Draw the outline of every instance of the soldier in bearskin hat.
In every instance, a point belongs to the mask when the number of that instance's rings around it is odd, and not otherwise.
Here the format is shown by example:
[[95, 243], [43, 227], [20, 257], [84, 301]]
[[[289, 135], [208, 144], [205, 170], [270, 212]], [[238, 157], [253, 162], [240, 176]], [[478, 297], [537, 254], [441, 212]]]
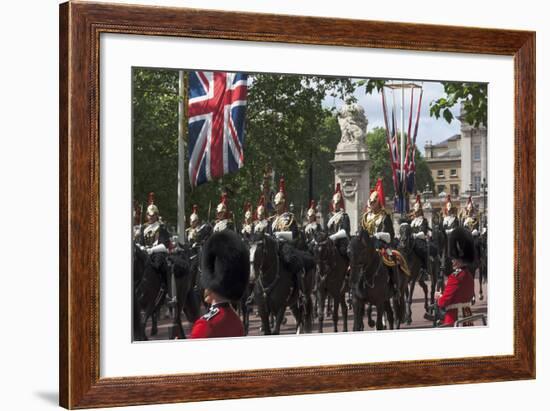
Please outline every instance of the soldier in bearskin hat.
[[474, 262], [475, 252], [473, 239], [470, 232], [462, 227], [457, 227], [449, 234], [449, 256], [452, 262], [453, 271], [449, 276], [443, 294], [436, 294], [437, 303], [439, 308], [446, 310], [446, 312], [442, 324], [451, 325], [460, 318], [471, 316], [471, 302], [474, 295], [474, 279], [470, 271], [469, 265]]
[[216, 220], [214, 225], [213, 232], [217, 232], [222, 231], [227, 229], [234, 230], [234, 227], [230, 212], [227, 205], [227, 194], [223, 192], [220, 203], [217, 205], [216, 212]]
[[240, 300], [248, 284], [250, 272], [249, 253], [244, 243], [234, 231], [228, 230], [224, 230], [214, 233], [205, 243], [201, 263], [202, 267], [201, 284], [204, 289], [204, 301], [210, 305], [210, 310], [194, 323], [191, 333], [190, 338], [207, 338], [244, 336], [244, 327], [239, 317], [230, 304]]
[[332, 241], [334, 241], [337, 248], [342, 256], [347, 260], [347, 247], [349, 242], [350, 230], [351, 229], [349, 215], [345, 212], [344, 203], [344, 199], [341, 190], [340, 183], [337, 183], [335, 191], [332, 198], [331, 205], [332, 212], [327, 223], [327, 231]]

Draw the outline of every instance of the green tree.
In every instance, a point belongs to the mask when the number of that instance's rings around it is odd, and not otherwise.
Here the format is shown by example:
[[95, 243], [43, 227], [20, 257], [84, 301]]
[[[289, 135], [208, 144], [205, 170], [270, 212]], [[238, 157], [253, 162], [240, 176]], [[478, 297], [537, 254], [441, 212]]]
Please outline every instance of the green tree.
[[460, 102], [464, 104], [464, 120], [469, 124], [475, 127], [483, 125], [487, 126], [487, 84], [483, 83], [442, 82], [446, 96], [430, 102], [430, 115], [436, 118], [442, 117], [449, 123], [453, 120], [454, 116], [450, 109]]
[[[245, 128], [245, 164], [238, 172], [226, 175], [221, 179], [193, 188], [186, 183], [186, 216], [190, 213], [193, 203], [199, 206], [201, 219], [213, 218], [222, 192], [228, 192], [230, 210], [234, 212], [237, 222], [241, 222], [245, 203], [249, 201], [255, 204], [260, 194], [260, 186], [266, 166], [271, 166], [275, 172], [276, 180], [273, 189], [277, 190], [279, 177], [284, 175], [289, 201], [294, 202], [297, 214], [308, 205], [308, 177], [311, 168], [314, 178], [313, 197], [328, 196], [332, 188], [333, 176], [330, 161], [339, 138], [339, 131], [334, 111], [323, 106], [324, 98], [331, 95], [350, 101], [355, 87], [351, 80], [328, 77], [269, 74], [253, 74], [248, 92], [247, 113]], [[135, 69], [134, 74], [134, 96], [133, 100], [134, 120], [134, 198], [144, 202], [149, 191], [157, 193], [157, 202], [165, 220], [172, 226], [176, 225], [177, 211], [177, 137], [178, 72], [169, 70]]]
[[[374, 185], [377, 178], [382, 178], [385, 195], [391, 198], [395, 194], [394, 191], [389, 151], [386, 139], [386, 132], [384, 128], [380, 127], [376, 127], [371, 131], [367, 133], [366, 142], [371, 161], [370, 174], [370, 178]], [[433, 190], [434, 182], [429, 167], [417, 148], [415, 157], [416, 175], [415, 187], [418, 192], [422, 192], [427, 183]]]
[[148, 192], [155, 192], [156, 202], [160, 209], [161, 214], [169, 226], [176, 225], [177, 205], [177, 175], [178, 153], [177, 145], [178, 99], [178, 72], [173, 70], [167, 70], [135, 68], [133, 72], [132, 120], [133, 130], [133, 198], [146, 207], [147, 196]]
[[[430, 102], [430, 116], [438, 119], [442, 116], [449, 124], [455, 118], [451, 110], [455, 105], [462, 102], [464, 106], [464, 120], [469, 124], [475, 127], [483, 125], [487, 126], [487, 83], [451, 82], [441, 82], [444, 88], [445, 96]], [[375, 89], [379, 92], [386, 84], [386, 80], [374, 79], [365, 79], [357, 81], [357, 86], [365, 86], [365, 94], [371, 94]]]

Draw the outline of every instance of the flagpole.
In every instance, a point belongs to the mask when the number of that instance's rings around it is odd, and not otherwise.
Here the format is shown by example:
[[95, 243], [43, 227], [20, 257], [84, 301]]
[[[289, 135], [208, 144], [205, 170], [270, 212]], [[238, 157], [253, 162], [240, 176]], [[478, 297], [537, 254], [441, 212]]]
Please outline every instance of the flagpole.
[[404, 150], [405, 146], [404, 135], [404, 126], [405, 128], [404, 121], [405, 121], [404, 114], [404, 101], [405, 103], [404, 94], [404, 82], [402, 79], [402, 84], [401, 91], [402, 89], [401, 118], [401, 146], [400, 150], [401, 152], [400, 161], [401, 159], [400, 166], [400, 179], [401, 187], [400, 185], [401, 197], [401, 215], [405, 214], [405, 210], [404, 175], [404, 157], [405, 155]]
[[188, 100], [187, 89], [187, 76], [183, 70], [179, 70], [179, 75], [178, 124], [178, 205], [177, 227], [178, 241], [183, 244], [185, 240], [185, 165], [186, 147], [185, 140], [187, 128], [186, 125], [186, 108]]

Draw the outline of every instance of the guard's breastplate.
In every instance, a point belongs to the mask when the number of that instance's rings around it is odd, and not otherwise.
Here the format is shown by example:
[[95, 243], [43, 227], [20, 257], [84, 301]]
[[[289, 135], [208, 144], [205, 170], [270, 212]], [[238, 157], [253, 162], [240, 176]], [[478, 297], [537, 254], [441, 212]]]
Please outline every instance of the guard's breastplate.
[[413, 233], [418, 233], [422, 231], [422, 226], [424, 221], [424, 217], [420, 216], [421, 217], [416, 217], [411, 223], [411, 228]]
[[156, 244], [158, 240], [160, 228], [160, 223], [156, 222], [152, 224], [148, 224], [144, 229], [143, 233], [144, 245], [147, 247], [151, 247], [158, 244]]
[[443, 225], [444, 229], [448, 230], [457, 228], [456, 227], [457, 220], [456, 216], [452, 215], [451, 216], [447, 216], [444, 218]]
[[382, 211], [378, 213], [373, 213], [371, 212], [367, 213], [363, 220], [363, 228], [366, 229], [369, 235], [373, 235], [380, 230], [380, 227], [383, 223], [386, 214]]
[[288, 212], [286, 212], [282, 214], [275, 217], [274, 221], [272, 223], [272, 232], [278, 232], [289, 231], [291, 230], [291, 226], [294, 221], [293, 214]]
[[254, 232], [257, 233], [265, 233], [267, 229], [268, 225], [268, 221], [265, 219], [258, 221], [254, 226]]
[[464, 226], [468, 228], [472, 232], [474, 228], [477, 223], [477, 219], [469, 216], [469, 217], [466, 218], [464, 222]]
[[242, 228], [241, 233], [244, 235], [248, 235], [252, 234], [253, 230], [253, 224], [244, 224]]
[[188, 228], [187, 231], [187, 238], [189, 242], [195, 242], [197, 238], [198, 231], [197, 228]]
[[327, 226], [329, 233], [336, 233], [341, 227], [342, 222], [344, 217], [344, 211], [340, 211], [332, 215], [327, 224]]
[[225, 219], [217, 221], [213, 229], [213, 232], [219, 232], [224, 230], [230, 228], [230, 220], [228, 219]]

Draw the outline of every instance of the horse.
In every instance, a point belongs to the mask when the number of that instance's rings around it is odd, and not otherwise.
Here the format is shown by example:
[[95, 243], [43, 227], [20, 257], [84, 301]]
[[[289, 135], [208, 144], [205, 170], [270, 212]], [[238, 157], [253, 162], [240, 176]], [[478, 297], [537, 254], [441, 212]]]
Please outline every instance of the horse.
[[[474, 242], [475, 254], [475, 259], [470, 269], [475, 279], [476, 272], [478, 272], [479, 286], [479, 299], [482, 300], [484, 299], [483, 288], [483, 283], [487, 278], [487, 234], [486, 229], [483, 234], [479, 235], [473, 237]], [[475, 296], [473, 300], [475, 303]]]
[[348, 332], [347, 321], [347, 305], [345, 299], [345, 294], [346, 276], [348, 269], [348, 263], [347, 259], [341, 255], [335, 244], [325, 232], [318, 232], [315, 237], [314, 255], [317, 266], [316, 275], [316, 292], [318, 304], [317, 314], [319, 321], [319, 332], [323, 333], [323, 326], [325, 307], [325, 301], [328, 297], [332, 297], [334, 304], [332, 312], [332, 316], [334, 332], [338, 332], [338, 309], [341, 305], [344, 332]]
[[[134, 336], [134, 340], [140, 341], [147, 340], [145, 329], [148, 319], [159, 310], [165, 298], [166, 292], [162, 286], [161, 275], [165, 275], [166, 263], [159, 259], [153, 262], [146, 252], [135, 245], [133, 254], [134, 296], [133, 310]], [[152, 336], [156, 334], [156, 320], [153, 316]]]
[[[408, 310], [407, 322], [409, 325], [412, 321], [412, 306], [414, 290], [417, 280], [424, 293], [424, 308], [426, 312], [429, 308], [428, 299], [428, 288], [424, 280], [423, 275], [425, 271], [430, 275], [431, 281], [431, 304], [434, 304], [435, 286], [438, 271], [438, 267], [431, 262], [431, 256], [427, 255], [427, 261], [424, 262], [420, 256], [415, 250], [415, 239], [413, 238], [411, 226], [407, 222], [400, 224], [399, 231], [399, 242], [398, 249], [405, 258], [412, 276], [409, 277]], [[428, 250], [425, 251], [428, 255]]]
[[171, 338], [186, 338], [181, 321], [182, 310], [190, 323], [194, 323], [200, 316], [200, 301], [194, 291], [196, 276], [195, 266], [198, 264], [191, 259], [193, 252], [189, 246], [185, 245], [176, 249], [167, 259], [171, 278], [175, 287], [175, 305], [172, 320], [172, 333]]
[[[365, 304], [375, 305], [377, 311], [376, 330], [384, 329], [383, 320], [384, 313], [386, 312], [390, 330], [394, 325], [394, 314], [390, 301], [396, 295], [390, 283], [390, 274], [389, 269], [384, 263], [382, 258], [374, 246], [374, 242], [366, 230], [360, 230], [358, 235], [351, 238], [347, 250], [350, 263], [350, 283], [354, 316], [353, 331], [364, 331], [364, 325], [363, 319], [365, 312]], [[397, 328], [400, 328], [402, 306], [398, 303], [403, 297], [397, 299]], [[369, 314], [369, 326], [374, 326], [373, 322]]]
[[[303, 312], [299, 308], [299, 280], [285, 267], [279, 254], [279, 246], [276, 239], [268, 235], [262, 234], [256, 234], [250, 242], [250, 275], [254, 283], [254, 300], [257, 305], [262, 324], [263, 335], [279, 334], [282, 321], [285, 315], [286, 306], [290, 306], [297, 323], [297, 331], [300, 332], [303, 325]], [[270, 320], [272, 314], [275, 318], [275, 323], [272, 331]]]
[[445, 268], [445, 259], [446, 241], [447, 243], [446, 235], [443, 228], [441, 216], [439, 213], [434, 211], [432, 215], [432, 223], [431, 236], [432, 240], [429, 247], [435, 247], [435, 252], [437, 256], [437, 260], [435, 263], [437, 267], [437, 271], [435, 272], [437, 281], [432, 284], [432, 289], [431, 304], [433, 304], [433, 296], [436, 290], [441, 292], [444, 288], [444, 283], [443, 272]]

